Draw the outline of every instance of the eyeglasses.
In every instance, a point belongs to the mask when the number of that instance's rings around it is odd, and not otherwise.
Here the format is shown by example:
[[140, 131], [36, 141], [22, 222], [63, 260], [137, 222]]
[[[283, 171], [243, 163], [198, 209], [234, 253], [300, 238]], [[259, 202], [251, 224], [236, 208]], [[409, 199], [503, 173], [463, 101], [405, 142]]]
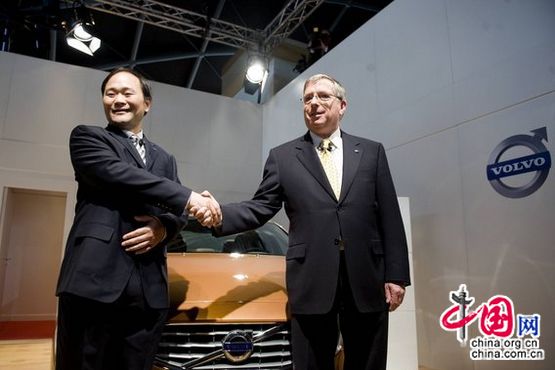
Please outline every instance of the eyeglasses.
[[301, 98], [301, 102], [303, 102], [303, 104], [307, 105], [311, 104], [311, 103], [314, 97], [315, 98], [321, 103], [325, 103], [323, 104], [330, 103], [334, 97], [338, 99], [341, 100], [341, 98], [335, 95], [333, 95], [325, 93], [319, 93], [321, 94], [306, 95]]

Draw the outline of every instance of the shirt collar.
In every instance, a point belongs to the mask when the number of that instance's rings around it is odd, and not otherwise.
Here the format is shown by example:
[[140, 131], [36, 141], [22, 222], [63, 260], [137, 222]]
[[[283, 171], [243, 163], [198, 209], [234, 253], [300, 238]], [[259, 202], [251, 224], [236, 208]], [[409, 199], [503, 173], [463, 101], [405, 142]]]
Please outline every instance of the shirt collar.
[[[342, 144], [341, 131], [339, 127], [337, 130], [332, 133], [328, 139], [330, 139], [330, 140], [337, 149], [342, 149]], [[315, 134], [311, 131], [309, 131], [313, 143], [315, 148], [319, 147], [321, 142], [323, 139]]]
[[136, 135], [139, 139], [143, 139], [144, 137], [143, 130], [142, 130], [135, 134], [134, 132], [127, 130], [121, 130], [129, 137]]

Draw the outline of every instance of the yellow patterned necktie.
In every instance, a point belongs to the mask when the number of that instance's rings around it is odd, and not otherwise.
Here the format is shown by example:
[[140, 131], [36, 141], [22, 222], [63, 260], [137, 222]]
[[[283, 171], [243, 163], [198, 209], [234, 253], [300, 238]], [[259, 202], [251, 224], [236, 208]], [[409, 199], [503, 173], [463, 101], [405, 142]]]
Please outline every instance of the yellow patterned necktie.
[[321, 143], [318, 148], [319, 157], [330, 184], [337, 199], [339, 199], [340, 193], [340, 184], [338, 175], [336, 167], [332, 157], [332, 153], [331, 152], [333, 148], [330, 139], [323, 139]]

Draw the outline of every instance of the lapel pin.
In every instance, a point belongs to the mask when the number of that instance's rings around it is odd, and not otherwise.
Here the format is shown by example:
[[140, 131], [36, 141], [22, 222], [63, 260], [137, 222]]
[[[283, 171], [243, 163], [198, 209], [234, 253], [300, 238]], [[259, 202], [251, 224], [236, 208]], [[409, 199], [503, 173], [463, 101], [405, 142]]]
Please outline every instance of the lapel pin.
[[358, 149], [354, 149], [354, 151], [355, 153], [359, 153], [359, 150]]

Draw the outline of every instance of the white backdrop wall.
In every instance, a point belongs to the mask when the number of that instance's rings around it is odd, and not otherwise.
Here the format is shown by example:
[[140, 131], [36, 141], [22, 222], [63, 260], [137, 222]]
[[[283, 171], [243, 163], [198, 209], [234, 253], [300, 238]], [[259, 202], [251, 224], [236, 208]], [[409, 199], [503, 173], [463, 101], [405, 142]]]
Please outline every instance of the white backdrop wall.
[[[349, 105], [342, 126], [345, 131], [383, 142], [386, 148], [398, 195], [409, 198], [411, 206], [414, 270], [415, 290], [417, 315], [419, 364], [439, 370], [532, 369], [552, 369], [555, 346], [555, 326], [552, 312], [555, 305], [555, 245], [553, 229], [555, 222], [555, 185], [553, 169], [540, 189], [528, 197], [517, 199], [503, 197], [494, 190], [486, 178], [486, 168], [490, 154], [500, 142], [513, 135], [532, 135], [531, 130], [546, 127], [549, 141], [542, 142], [552, 152], [555, 129], [555, 2], [551, 0], [419, 0], [396, 0], [286, 87], [264, 106], [263, 159], [272, 147], [301, 135], [306, 131], [299, 99], [304, 79], [315, 73], [330, 73], [346, 86]], [[460, 347], [454, 332], [442, 331], [438, 321], [442, 312], [451, 306], [448, 295], [464, 283], [476, 301], [472, 309], [497, 294], [509, 296], [513, 300], [515, 313], [541, 315], [540, 348], [545, 349], [546, 361], [471, 361], [468, 347]], [[480, 335], [477, 323], [469, 326], [469, 337]]]

